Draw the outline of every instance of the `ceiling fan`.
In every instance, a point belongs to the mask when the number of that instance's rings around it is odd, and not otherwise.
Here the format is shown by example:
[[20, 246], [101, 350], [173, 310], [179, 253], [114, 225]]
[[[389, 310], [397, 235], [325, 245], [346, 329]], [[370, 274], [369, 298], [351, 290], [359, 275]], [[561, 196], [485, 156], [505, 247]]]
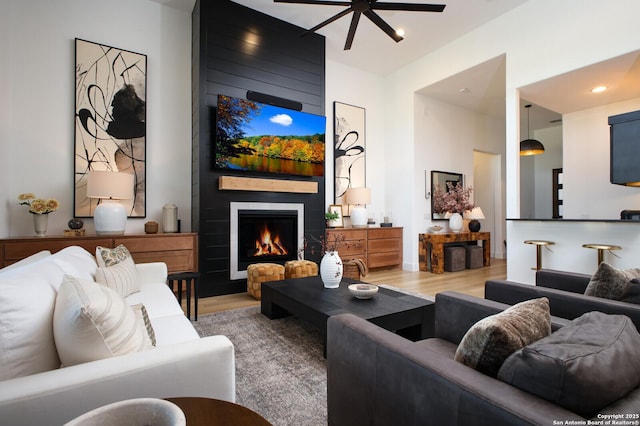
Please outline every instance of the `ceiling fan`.
[[349, 50], [353, 42], [355, 33], [361, 14], [363, 14], [388, 35], [397, 42], [403, 40], [403, 37], [399, 34], [377, 14], [373, 10], [411, 11], [432, 12], [442, 12], [446, 5], [436, 4], [392, 3], [379, 3], [375, 0], [328, 1], [322, 0], [273, 0], [277, 3], [291, 3], [321, 5], [340, 6], [348, 6], [348, 8], [324, 21], [303, 33], [305, 34], [312, 33], [342, 17], [353, 11], [353, 14], [344, 49]]

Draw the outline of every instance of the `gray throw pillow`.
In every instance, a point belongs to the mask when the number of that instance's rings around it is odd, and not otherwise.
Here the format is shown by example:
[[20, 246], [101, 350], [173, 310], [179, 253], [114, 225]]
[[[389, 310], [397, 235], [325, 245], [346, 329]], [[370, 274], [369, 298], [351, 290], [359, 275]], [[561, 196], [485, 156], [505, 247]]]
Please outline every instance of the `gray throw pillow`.
[[585, 314], [550, 335], [512, 354], [504, 363], [500, 369], [498, 379], [539, 397], [554, 403], [588, 419], [604, 407], [621, 398], [640, 384], [640, 335], [629, 318], [621, 315], [610, 315], [593, 311]]
[[499, 313], [480, 320], [469, 329], [462, 339], [455, 353], [455, 360], [495, 378], [504, 360], [517, 350], [550, 334], [551, 330], [549, 303], [548, 298], [540, 298], [519, 303]]
[[636, 268], [623, 270], [617, 269], [603, 261], [591, 279], [585, 291], [585, 295], [605, 298], [615, 300], [626, 301], [632, 303], [637, 303], [638, 298], [638, 285], [631, 280], [640, 278], [640, 269]]

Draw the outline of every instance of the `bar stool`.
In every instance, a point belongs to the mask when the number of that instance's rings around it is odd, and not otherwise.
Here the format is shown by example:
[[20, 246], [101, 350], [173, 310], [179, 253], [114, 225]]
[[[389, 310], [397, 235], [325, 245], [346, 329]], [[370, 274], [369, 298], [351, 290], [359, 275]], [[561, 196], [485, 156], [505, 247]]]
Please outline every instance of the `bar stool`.
[[582, 246], [583, 248], [596, 249], [598, 250], [597, 261], [598, 266], [603, 262], [604, 258], [604, 251], [606, 250], [615, 256], [618, 257], [612, 250], [619, 250], [622, 248], [616, 245], [602, 244], [583, 244]]
[[177, 281], [177, 297], [180, 304], [182, 300], [182, 291], [183, 283], [186, 282], [186, 297], [187, 317], [191, 320], [191, 287], [193, 282], [195, 306], [195, 313], [194, 320], [197, 321], [199, 297], [198, 292], [198, 282], [200, 275], [198, 272], [180, 272], [176, 273], [172, 273], [167, 276], [171, 289]]
[[536, 267], [530, 269], [534, 270], [538, 270], [542, 269], [542, 254], [541, 250], [544, 246], [547, 250], [552, 251], [548, 247], [549, 245], [553, 245], [556, 243], [552, 241], [540, 240], [525, 240], [524, 243], [536, 246]]

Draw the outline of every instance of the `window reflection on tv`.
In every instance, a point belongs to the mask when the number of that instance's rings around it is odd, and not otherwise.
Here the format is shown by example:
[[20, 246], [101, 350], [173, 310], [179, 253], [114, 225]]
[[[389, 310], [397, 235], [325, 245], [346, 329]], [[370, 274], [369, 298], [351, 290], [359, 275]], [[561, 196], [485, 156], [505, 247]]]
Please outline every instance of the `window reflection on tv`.
[[324, 176], [326, 117], [270, 105], [244, 99], [218, 95], [216, 121], [215, 167], [219, 169], [306, 176]]

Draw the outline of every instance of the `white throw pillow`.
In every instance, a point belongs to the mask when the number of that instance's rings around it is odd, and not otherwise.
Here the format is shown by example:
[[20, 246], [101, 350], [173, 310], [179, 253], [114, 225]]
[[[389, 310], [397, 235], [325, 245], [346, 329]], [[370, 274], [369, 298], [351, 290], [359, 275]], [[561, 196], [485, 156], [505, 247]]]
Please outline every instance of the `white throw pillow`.
[[129, 250], [122, 244], [112, 249], [99, 246], [96, 247], [96, 257], [97, 263], [99, 267], [112, 266], [123, 261], [127, 259], [133, 260]]
[[79, 246], [69, 246], [53, 254], [52, 259], [64, 270], [66, 274], [71, 275], [88, 280], [93, 280], [98, 265], [97, 265], [95, 257], [87, 250]]
[[100, 284], [105, 285], [119, 293], [122, 297], [126, 297], [133, 293], [140, 291], [140, 285], [135, 264], [131, 258], [128, 258], [112, 266], [98, 267], [95, 274], [95, 281]]
[[53, 335], [53, 317], [56, 298], [56, 290], [64, 275], [60, 267], [50, 260], [52, 256], [48, 256], [29, 265], [0, 273], [0, 381], [56, 369], [60, 366]]
[[56, 347], [63, 366], [69, 366], [92, 361], [141, 351], [152, 347], [143, 321], [139, 320], [135, 312], [118, 293], [108, 287], [65, 275], [57, 295], [53, 320], [53, 328]]

